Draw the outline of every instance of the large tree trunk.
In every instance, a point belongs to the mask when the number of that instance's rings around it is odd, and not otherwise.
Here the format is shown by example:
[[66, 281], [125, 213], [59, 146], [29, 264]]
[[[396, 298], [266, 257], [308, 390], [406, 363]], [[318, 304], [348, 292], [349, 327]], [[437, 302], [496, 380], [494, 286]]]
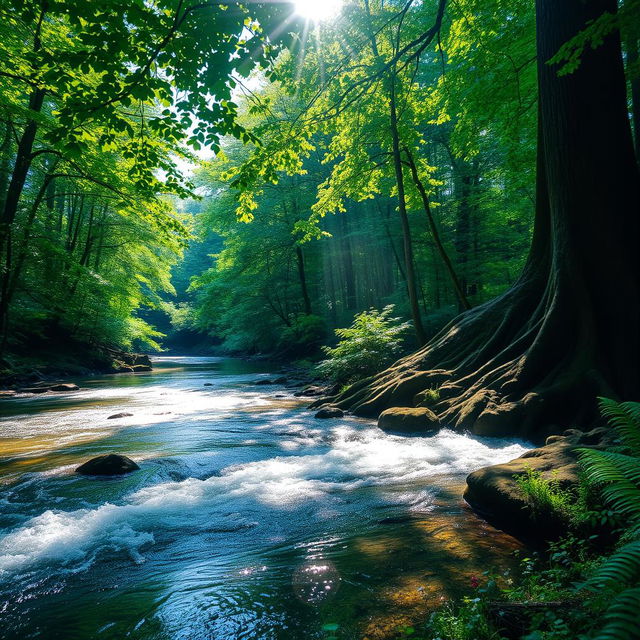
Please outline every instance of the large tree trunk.
[[618, 33], [609, 35], [598, 49], [585, 51], [580, 67], [571, 75], [559, 77], [547, 61], [590, 20], [617, 9], [615, 0], [565, 1], [537, 0], [537, 20], [540, 100], [537, 207], [534, 235], [528, 261], [518, 282], [502, 296], [459, 317], [424, 348], [379, 375], [355, 385], [334, 402], [361, 415], [374, 416], [388, 406], [411, 406], [417, 392], [438, 385], [441, 397], [435, 407], [444, 424], [488, 435], [515, 434], [540, 440], [560, 426], [587, 425], [596, 419], [596, 396], [602, 394], [625, 399], [639, 399], [640, 311], [638, 232], [640, 201], [640, 185], [626, 108], [625, 83]]

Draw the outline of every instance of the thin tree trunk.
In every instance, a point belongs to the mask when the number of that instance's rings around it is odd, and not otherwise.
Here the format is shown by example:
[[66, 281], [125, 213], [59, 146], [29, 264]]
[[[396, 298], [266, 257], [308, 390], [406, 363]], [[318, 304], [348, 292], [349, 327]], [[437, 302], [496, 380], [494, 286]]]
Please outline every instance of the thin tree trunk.
[[296, 245], [296, 255], [299, 279], [304, 305], [305, 315], [312, 315], [312, 309], [311, 302], [308, 290], [304, 258], [302, 248], [298, 245]]
[[423, 207], [428, 219], [429, 227], [439, 255], [451, 280], [454, 290], [462, 308], [465, 310], [470, 310], [471, 306], [465, 295], [452, 263], [441, 240], [440, 234], [432, 214], [429, 198], [423, 183], [419, 176], [418, 170], [413, 157], [409, 149], [405, 149], [412, 175], [415, 184], [420, 194], [423, 203]]
[[392, 75], [390, 85], [390, 120], [394, 165], [398, 195], [398, 205], [402, 228], [404, 245], [405, 268], [407, 279], [407, 285], [412, 318], [418, 344], [422, 346], [426, 341], [426, 335], [423, 327], [420, 313], [416, 274], [414, 267], [413, 250], [410, 226], [407, 211], [399, 133], [396, 100], [396, 84], [395, 75]]

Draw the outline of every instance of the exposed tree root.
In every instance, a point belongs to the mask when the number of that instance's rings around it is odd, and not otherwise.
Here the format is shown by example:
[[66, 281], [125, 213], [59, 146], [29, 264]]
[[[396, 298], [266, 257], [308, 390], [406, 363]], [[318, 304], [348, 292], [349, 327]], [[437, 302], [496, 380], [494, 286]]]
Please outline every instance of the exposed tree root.
[[567, 311], [556, 303], [557, 298], [549, 294], [546, 286], [538, 296], [531, 295], [537, 284], [524, 277], [516, 286], [494, 301], [461, 315], [421, 350], [399, 361], [384, 372], [355, 384], [343, 393], [330, 399], [331, 403], [361, 416], [376, 417], [385, 409], [394, 406], [416, 406], [416, 394], [427, 389], [438, 389], [440, 399], [430, 407], [439, 415], [442, 423], [458, 430], [468, 430], [481, 435], [517, 435], [539, 441], [556, 430], [578, 424], [585, 428], [597, 420], [595, 397], [610, 390], [593, 366], [593, 347], [588, 344], [589, 332], [575, 331]]

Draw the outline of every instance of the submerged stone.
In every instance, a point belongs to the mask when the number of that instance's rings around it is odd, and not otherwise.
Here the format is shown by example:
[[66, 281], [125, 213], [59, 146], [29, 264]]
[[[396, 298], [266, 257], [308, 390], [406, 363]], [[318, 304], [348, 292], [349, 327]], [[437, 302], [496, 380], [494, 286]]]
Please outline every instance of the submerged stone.
[[333, 407], [329, 406], [320, 409], [315, 415], [315, 419], [325, 419], [340, 418], [344, 416], [344, 411], [337, 407]]
[[380, 416], [378, 420], [378, 427], [384, 431], [407, 433], [428, 434], [438, 431], [441, 427], [439, 419], [434, 412], [425, 407], [419, 407], [415, 408], [407, 407], [395, 407], [386, 410]]
[[64, 383], [60, 384], [57, 384], [50, 387], [51, 391], [61, 392], [65, 392], [76, 391], [80, 389], [78, 385], [71, 383]]
[[127, 412], [123, 412], [121, 413], [115, 414], [108, 417], [107, 419], [111, 420], [114, 419], [120, 419], [133, 416], [133, 414]]
[[106, 454], [92, 459], [83, 464], [74, 471], [79, 474], [92, 476], [115, 476], [127, 474], [140, 469], [140, 467], [128, 457], [117, 454]]

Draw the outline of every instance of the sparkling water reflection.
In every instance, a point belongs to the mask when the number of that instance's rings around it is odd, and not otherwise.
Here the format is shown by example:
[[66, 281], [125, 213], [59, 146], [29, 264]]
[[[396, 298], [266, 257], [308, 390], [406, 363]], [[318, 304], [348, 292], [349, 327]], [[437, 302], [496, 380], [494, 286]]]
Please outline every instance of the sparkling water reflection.
[[[157, 362], [155, 372], [80, 381], [83, 390], [72, 394], [14, 398], [0, 403], [0, 471], [4, 485], [0, 500], [0, 638], [178, 640], [323, 638], [322, 625], [338, 624], [343, 638], [389, 638], [398, 624], [419, 621], [437, 601], [468, 590], [468, 575], [481, 573], [491, 562], [506, 563], [515, 542], [476, 519], [459, 500], [465, 473], [482, 465], [507, 460], [525, 451], [525, 442], [480, 440], [444, 430], [432, 438], [413, 439], [382, 434], [371, 421], [348, 418], [316, 422], [290, 388], [254, 384], [272, 372], [269, 364], [212, 358], [166, 358]], [[101, 480], [78, 477], [72, 471], [81, 461], [106, 452], [124, 453], [139, 462], [142, 470], [125, 478]], [[117, 412], [133, 415], [109, 420]]]

